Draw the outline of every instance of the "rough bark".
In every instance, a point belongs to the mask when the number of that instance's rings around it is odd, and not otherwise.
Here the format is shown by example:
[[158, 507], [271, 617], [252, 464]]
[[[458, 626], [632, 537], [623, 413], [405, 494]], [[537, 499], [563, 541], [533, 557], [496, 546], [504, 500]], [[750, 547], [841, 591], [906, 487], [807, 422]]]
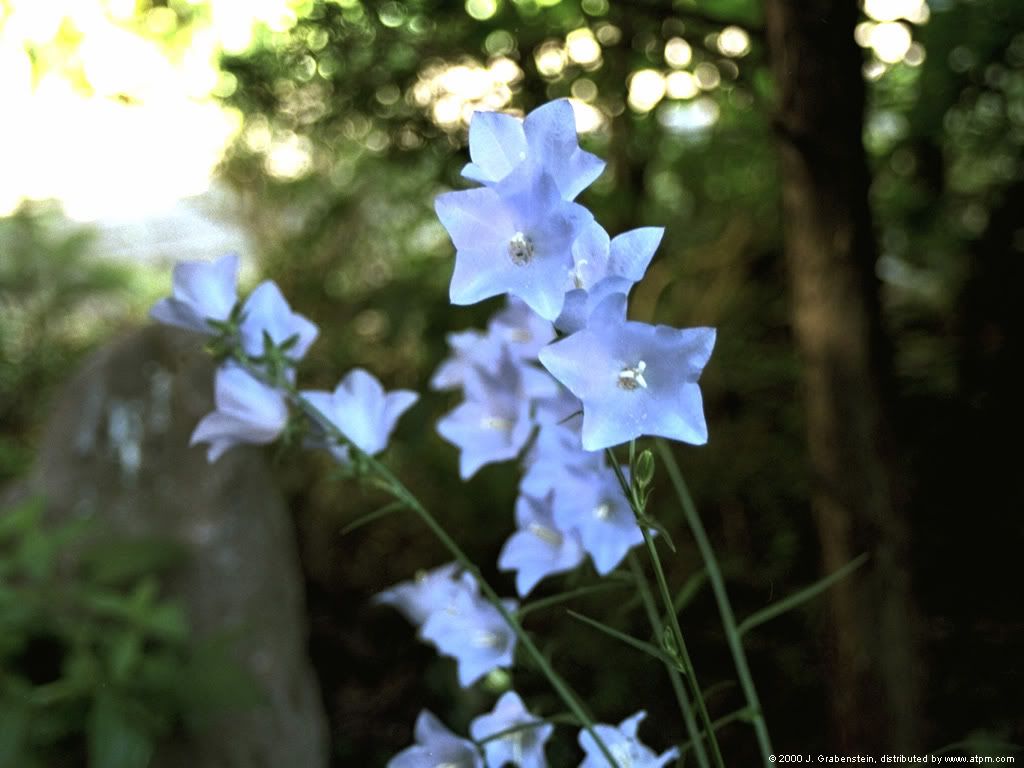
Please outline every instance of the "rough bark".
[[765, 21], [770, 60], [776, 82], [785, 243], [792, 298], [795, 333], [802, 357], [809, 453], [814, 479], [812, 502], [823, 554], [823, 570], [832, 572], [864, 550], [872, 553], [871, 575], [846, 581], [829, 592], [831, 692], [837, 749], [852, 752], [874, 748], [913, 749], [917, 743], [919, 660], [914, 652], [912, 608], [907, 558], [907, 529], [899, 497], [899, 461], [893, 446], [888, 353], [882, 326], [875, 266], [877, 254], [868, 199], [869, 176], [862, 138], [865, 89], [861, 72], [862, 57], [852, 37], [859, 10], [855, 0], [765, 0]]

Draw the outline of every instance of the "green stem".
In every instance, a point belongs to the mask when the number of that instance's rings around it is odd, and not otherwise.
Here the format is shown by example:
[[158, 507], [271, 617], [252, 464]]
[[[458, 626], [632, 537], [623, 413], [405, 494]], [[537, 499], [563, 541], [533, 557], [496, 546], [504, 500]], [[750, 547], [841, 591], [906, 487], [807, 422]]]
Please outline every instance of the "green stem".
[[[690, 738], [689, 744], [693, 745], [697, 761], [702, 768], [708, 768], [708, 758], [694, 718], [694, 714], [684, 687], [680, 673], [675, 667], [665, 664]], [[628, 556], [629, 565], [633, 573], [649, 623], [658, 640], [663, 637], [664, 628], [645, 574], [639, 560], [631, 550]]]
[[[594, 723], [567, 682], [563, 680], [523, 628], [512, 612], [508, 610], [496, 592], [484, 578], [476, 566], [437, 520], [387, 467], [351, 443], [329, 419], [303, 397], [292, 383], [285, 380], [268, 383], [279, 388], [314, 422], [336, 441], [348, 445], [358, 461], [363, 463], [382, 483], [382, 487], [411, 511], [415, 513], [465, 571], [469, 573], [478, 584], [481, 594], [498, 612], [515, 635], [520, 645], [532, 659], [558, 695], [592, 738], [612, 768], [622, 768], [597, 731]], [[251, 375], [266, 383], [265, 374], [245, 359], [239, 361]]]
[[727, 640], [741, 686], [751, 714], [751, 720], [765, 767], [770, 765], [773, 749], [755, 685], [751, 674], [733, 610], [726, 589], [724, 580], [716, 557], [695, 505], [670, 448], [665, 440], [657, 438], [657, 445], [705, 565], [721, 617]]
[[607, 451], [615, 474], [633, 511], [644, 540], [655, 574], [659, 595], [665, 611], [669, 618], [669, 625], [676, 648], [676, 654], [682, 665], [684, 674], [688, 680], [701, 724], [709, 743], [712, 761], [717, 768], [725, 768], [709, 715], [702, 695], [677, 616], [657, 548], [648, 528], [642, 523], [645, 513], [644, 506], [632, 486], [626, 479], [612, 451], [609, 447]]

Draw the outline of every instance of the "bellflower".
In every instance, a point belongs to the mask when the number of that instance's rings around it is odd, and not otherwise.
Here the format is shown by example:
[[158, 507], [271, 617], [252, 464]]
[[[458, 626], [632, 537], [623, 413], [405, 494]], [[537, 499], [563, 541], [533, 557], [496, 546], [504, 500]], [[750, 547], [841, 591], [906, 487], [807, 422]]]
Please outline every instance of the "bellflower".
[[172, 281], [172, 296], [161, 300], [151, 308], [150, 316], [159, 322], [210, 335], [216, 331], [207, 320], [223, 321], [227, 320], [237, 300], [236, 288], [239, 259], [236, 254], [227, 254], [212, 262], [192, 261], [179, 263], [174, 267]]
[[455, 304], [473, 304], [493, 296], [508, 293], [521, 299], [542, 318], [552, 321], [561, 313], [564, 297], [564, 278], [572, 263], [571, 246], [582, 228], [593, 219], [584, 207], [563, 200], [552, 176], [525, 163], [493, 186], [441, 194], [435, 201], [436, 212], [456, 247], [456, 260], [450, 287], [450, 299]]
[[[641, 710], [615, 727], [605, 724], [597, 724], [594, 729], [620, 765], [632, 768], [661, 768], [679, 757], [678, 748], [673, 747], [659, 755], [640, 741], [638, 735], [639, 722], [646, 717], [646, 712]], [[580, 731], [578, 740], [587, 755], [579, 768], [604, 768], [608, 762], [592, 736], [585, 729]]]
[[[443, 610], [433, 612], [422, 626], [420, 634], [422, 638], [434, 644], [440, 653], [454, 658], [457, 663], [457, 674], [461, 687], [467, 687], [497, 667], [512, 667], [516, 637], [495, 607], [481, 598], [466, 591], [456, 593], [453, 604]], [[514, 601], [507, 600], [502, 602], [508, 611], [515, 611], [518, 604]]]
[[414, 580], [400, 583], [375, 595], [373, 601], [379, 604], [389, 605], [397, 609], [413, 624], [418, 627], [425, 623], [432, 613], [444, 611], [454, 606], [456, 596], [461, 593], [476, 594], [477, 584], [467, 573], [459, 575], [457, 563], [451, 563], [417, 574]]
[[586, 328], [541, 350], [539, 357], [543, 365], [583, 403], [582, 445], [586, 450], [597, 450], [623, 443], [642, 435], [656, 435], [702, 445], [708, 440], [698, 379], [711, 354], [716, 332], [710, 328], [678, 329], [622, 320], [626, 297], [614, 294], [600, 303], [591, 316]]
[[[333, 393], [324, 391], [305, 391], [301, 393], [309, 403], [334, 424], [351, 442], [368, 455], [374, 455], [384, 450], [400, 416], [418, 400], [418, 394], [408, 390], [397, 390], [387, 394], [378, 380], [365, 370], [357, 368], [351, 371], [339, 384]], [[343, 451], [339, 458], [347, 458], [347, 451]]]
[[227, 450], [237, 444], [264, 444], [274, 441], [286, 427], [288, 411], [284, 396], [281, 392], [261, 382], [237, 365], [227, 364], [217, 370], [215, 378], [215, 410], [203, 418], [196, 427], [191, 437], [191, 445], [203, 442], [209, 443], [207, 457], [212, 464]]
[[501, 341], [490, 334], [486, 334], [477, 330], [449, 333], [446, 338], [452, 353], [438, 368], [431, 379], [430, 386], [436, 390], [458, 389], [463, 386], [468, 371], [477, 366], [492, 372], [497, 369], [502, 351]]
[[594, 222], [585, 228], [572, 247], [574, 264], [568, 278], [565, 301], [562, 312], [555, 322], [555, 326], [564, 333], [574, 333], [585, 326], [592, 310], [608, 296], [619, 293], [628, 295], [633, 285], [642, 278], [664, 233], [664, 228], [648, 227], [632, 230], [611, 239], [601, 226]]
[[552, 498], [538, 499], [522, 495], [517, 500], [515, 513], [518, 529], [506, 542], [499, 556], [498, 567], [505, 571], [516, 570], [516, 586], [519, 596], [524, 597], [546, 576], [571, 570], [577, 567], [585, 558], [579, 535], [573, 530], [561, 532], [555, 524], [551, 508]]
[[470, 734], [478, 743], [490, 736], [520, 725], [538, 723], [535, 727], [524, 729], [484, 743], [487, 768], [500, 768], [509, 764], [521, 768], [547, 768], [544, 746], [554, 732], [554, 725], [542, 723], [526, 709], [520, 697], [514, 691], [508, 691], [501, 696], [490, 713], [475, 718], [470, 725]]
[[555, 332], [551, 322], [542, 318], [523, 302], [513, 297], [509, 297], [508, 306], [493, 317], [488, 325], [488, 334], [506, 344], [515, 357], [525, 360], [536, 360], [539, 350], [555, 338]]
[[506, 351], [502, 356], [498, 371], [492, 374], [479, 368], [471, 370], [465, 381], [467, 400], [438, 421], [437, 430], [442, 437], [460, 448], [460, 476], [466, 480], [485, 464], [514, 458], [524, 446], [531, 432], [530, 403], [525, 391], [523, 369], [514, 362]]
[[475, 112], [471, 121], [469, 133], [469, 149], [472, 162], [461, 171], [465, 177], [486, 184], [493, 184], [505, 178], [525, 160], [551, 175], [565, 200], [572, 200], [604, 171], [605, 163], [594, 155], [579, 148], [575, 117], [571, 104], [567, 99], [558, 99], [537, 108], [522, 121], [510, 115], [496, 112]]
[[583, 475], [566, 474], [556, 490], [553, 508], [554, 521], [559, 530], [578, 532], [584, 549], [590, 556], [597, 571], [603, 576], [615, 569], [631, 548], [643, 543], [643, 535], [636, 522], [634, 514], [611, 468], [606, 466]]
[[484, 768], [484, 764], [478, 751], [473, 743], [454, 734], [447, 728], [430, 711], [422, 710], [416, 722], [415, 729], [415, 743], [391, 759], [387, 764], [387, 768]]
[[297, 361], [303, 357], [318, 335], [318, 328], [304, 316], [293, 312], [277, 285], [272, 281], [265, 281], [256, 287], [245, 302], [240, 330], [242, 346], [248, 355], [256, 357], [264, 354], [264, 333], [279, 346], [293, 336], [297, 336], [297, 342], [285, 353], [290, 360]]

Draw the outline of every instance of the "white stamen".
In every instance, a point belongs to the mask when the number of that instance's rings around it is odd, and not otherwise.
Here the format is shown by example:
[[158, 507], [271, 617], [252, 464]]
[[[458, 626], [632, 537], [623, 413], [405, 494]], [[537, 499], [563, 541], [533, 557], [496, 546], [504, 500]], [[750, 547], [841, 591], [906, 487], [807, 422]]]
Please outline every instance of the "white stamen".
[[570, 270], [570, 275], [572, 278], [575, 289], [584, 289], [585, 284], [581, 270], [582, 267], [589, 262], [585, 259], [580, 259], [574, 266], [572, 270]]
[[505, 418], [493, 416], [489, 416], [481, 419], [480, 423], [481, 428], [507, 432], [511, 430], [513, 426], [513, 424], [511, 420]]
[[611, 507], [607, 502], [603, 502], [593, 509], [592, 513], [595, 518], [599, 520], [607, 520], [611, 514]]
[[523, 266], [527, 264], [531, 261], [534, 254], [534, 246], [530, 238], [520, 231], [515, 233], [509, 242], [508, 249], [509, 256], [512, 262], [518, 266]]
[[472, 644], [478, 647], [496, 648], [500, 646], [502, 638], [498, 633], [482, 630], [477, 630], [472, 637]]
[[647, 383], [643, 374], [646, 369], [646, 365], [645, 361], [641, 360], [633, 367], [625, 367], [618, 375], [619, 381], [618, 383], [621, 388], [629, 390], [634, 390], [638, 387], [647, 389]]
[[562, 542], [562, 536], [556, 531], [548, 527], [536, 522], [531, 522], [528, 527], [529, 532], [546, 543], [556, 547], [560, 546]]

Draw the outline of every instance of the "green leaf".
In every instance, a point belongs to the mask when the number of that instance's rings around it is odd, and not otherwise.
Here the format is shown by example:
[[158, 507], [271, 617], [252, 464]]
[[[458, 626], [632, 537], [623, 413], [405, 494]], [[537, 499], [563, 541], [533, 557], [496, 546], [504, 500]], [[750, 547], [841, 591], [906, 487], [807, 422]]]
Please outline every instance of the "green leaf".
[[690, 604], [707, 581], [707, 573], [705, 569], [701, 568], [689, 576], [677, 593], [673, 601], [673, 605], [677, 614]]
[[738, 626], [737, 633], [741, 636], [756, 627], [791, 610], [812, 599], [852, 573], [868, 561], [868, 554], [864, 553], [859, 556], [833, 573], [787, 597], [772, 604], [748, 617]]
[[149, 736], [140, 726], [127, 707], [112, 693], [100, 689], [94, 700], [89, 720], [88, 733], [89, 765], [105, 768], [146, 768], [152, 758], [153, 745]]
[[90, 580], [95, 583], [109, 585], [126, 585], [141, 577], [166, 571], [185, 560], [186, 550], [182, 545], [169, 539], [153, 537], [141, 538], [126, 538], [105, 539], [89, 546], [82, 554], [82, 566]]
[[0, 768], [16, 768], [26, 762], [23, 751], [29, 728], [29, 711], [24, 705], [14, 700], [0, 700]]
[[622, 642], [632, 648], [648, 655], [663, 663], [667, 664], [682, 671], [679, 661], [663, 650], [652, 644], [629, 635], [620, 631], [601, 622], [571, 610], [567, 610], [568, 615]]
[[359, 517], [345, 526], [340, 533], [346, 535], [368, 524], [387, 516], [393, 512], [400, 511], [406, 508], [406, 504], [400, 501], [396, 501], [382, 507]]
[[541, 598], [525, 604], [520, 607], [517, 615], [521, 618], [535, 611], [542, 610], [560, 603], [590, 594], [601, 592], [625, 586], [630, 586], [633, 582], [622, 579], [585, 586]]

